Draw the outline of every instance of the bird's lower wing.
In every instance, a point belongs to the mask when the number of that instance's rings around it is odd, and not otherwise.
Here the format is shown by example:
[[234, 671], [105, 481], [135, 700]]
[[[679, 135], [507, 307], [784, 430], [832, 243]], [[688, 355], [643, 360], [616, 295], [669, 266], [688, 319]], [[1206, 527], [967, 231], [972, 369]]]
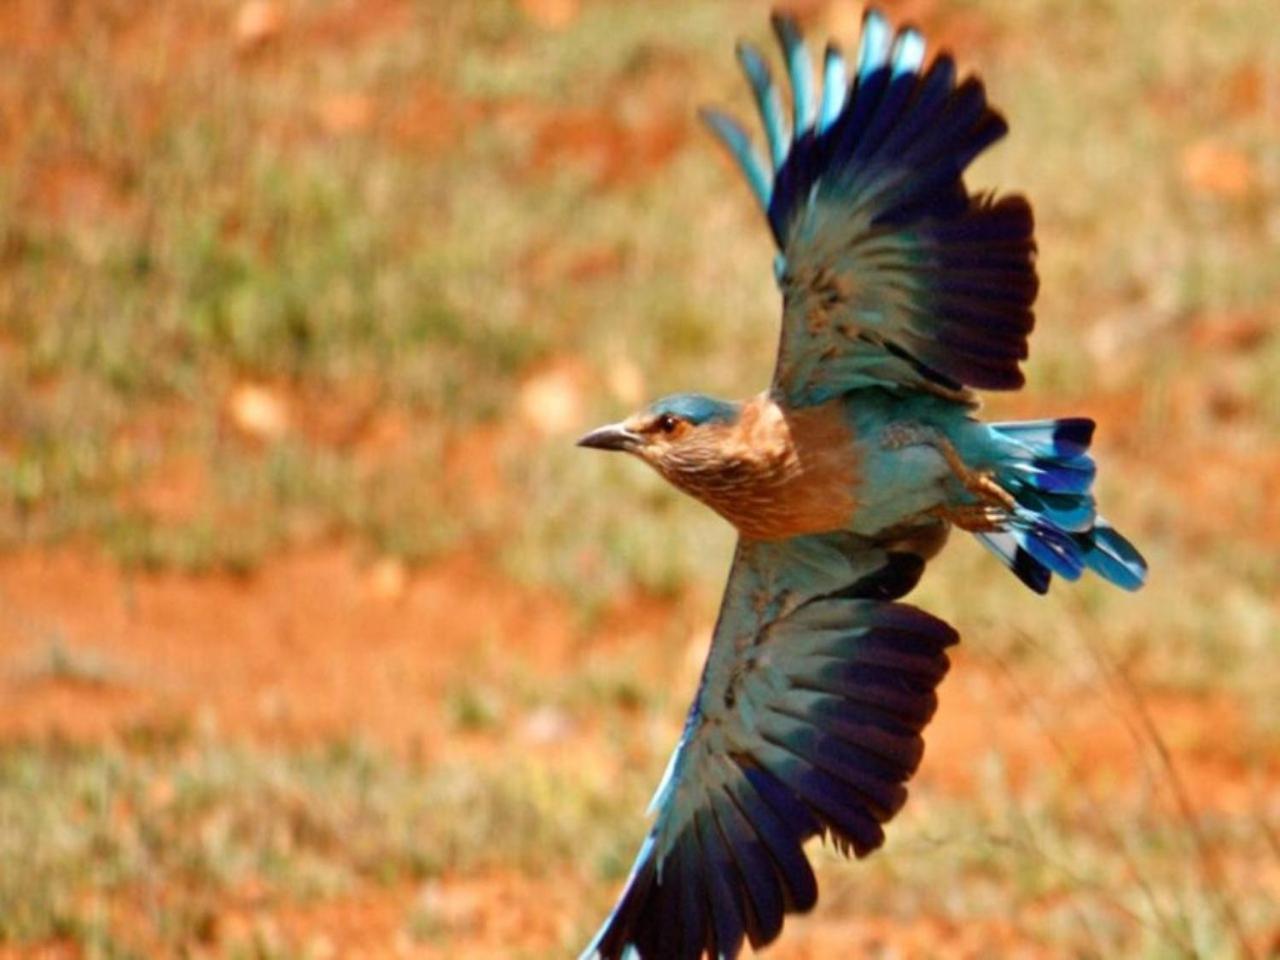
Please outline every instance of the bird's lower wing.
[[1006, 132], [1004, 119], [988, 105], [982, 82], [970, 76], [957, 84], [953, 59], [943, 52], [925, 69], [924, 40], [914, 29], [893, 30], [878, 12], [866, 15], [855, 71], [848, 82], [843, 55], [830, 46], [825, 57], [820, 103], [815, 103], [811, 60], [796, 26], [784, 17], [774, 17], [793, 91], [792, 123], [788, 132], [779, 95], [763, 58], [750, 46], [741, 45], [738, 54], [754, 90], [770, 147], [771, 171], [755, 153], [742, 126], [718, 111], [704, 111], [704, 118], [738, 161], [766, 213], [778, 247], [777, 275], [785, 299], [775, 389], [791, 407], [820, 403], [833, 395], [868, 385], [938, 390], [962, 396], [966, 388], [1009, 389], [1020, 387], [1037, 290], [1032, 213], [1024, 198], [970, 195], [962, 174], [974, 158]]
[[757, 949], [778, 936], [786, 913], [808, 910], [817, 899], [816, 882], [802, 845], [815, 834], [829, 835], [840, 850], [866, 856], [884, 841], [882, 825], [900, 809], [923, 750], [921, 732], [936, 708], [935, 689], [949, 668], [945, 649], [958, 640], [954, 630], [928, 613], [891, 601], [909, 591], [946, 535], [942, 525], [927, 525], [868, 540], [848, 534], [827, 534], [774, 543], [740, 542], [707, 662], [683, 735], [652, 803], [657, 816], [619, 901], [583, 957], [694, 960], [703, 956], [736, 958], [745, 938]]

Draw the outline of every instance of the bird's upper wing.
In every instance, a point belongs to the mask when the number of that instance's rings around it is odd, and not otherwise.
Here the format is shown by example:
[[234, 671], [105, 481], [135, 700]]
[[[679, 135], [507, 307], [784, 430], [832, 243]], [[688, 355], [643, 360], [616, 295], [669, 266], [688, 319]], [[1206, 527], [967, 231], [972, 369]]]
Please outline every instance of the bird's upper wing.
[[801, 845], [817, 833], [831, 837], [839, 848], [863, 856], [883, 843], [882, 826], [906, 801], [905, 783], [922, 759], [921, 731], [936, 709], [935, 688], [950, 665], [944, 650], [958, 639], [952, 628], [925, 612], [892, 601], [909, 591], [947, 534], [943, 524], [929, 523], [869, 540], [842, 532], [770, 543], [742, 541], [738, 547], [704, 672], [680, 740], [651, 806], [657, 815], [618, 903], [583, 957], [694, 960], [702, 956], [736, 958], [745, 937], [757, 948], [779, 935], [785, 913], [809, 909], [816, 900], [816, 882]]
[[863, 385], [964, 392], [964, 388], [1015, 389], [1024, 382], [1018, 363], [1026, 357], [1036, 291], [1032, 210], [1021, 196], [969, 195], [961, 178], [970, 161], [1008, 130], [1002, 117], [987, 104], [983, 83], [971, 76], [956, 84], [954, 60], [943, 52], [925, 70], [923, 38], [911, 27], [895, 34], [880, 13], [866, 13], [855, 73], [847, 82], [845, 60], [834, 46], [826, 49], [820, 102], [814, 97], [811, 59], [796, 25], [785, 17], [773, 18], [794, 92], [790, 137], [780, 98], [765, 61], [753, 47], [740, 44], [738, 54], [756, 97], [770, 149], [769, 167], [755, 152], [744, 129], [727, 115], [708, 109], [702, 115], [739, 164], [766, 214], [779, 249], [775, 270], [784, 296], [784, 314], [774, 388], [790, 406], [810, 405]]

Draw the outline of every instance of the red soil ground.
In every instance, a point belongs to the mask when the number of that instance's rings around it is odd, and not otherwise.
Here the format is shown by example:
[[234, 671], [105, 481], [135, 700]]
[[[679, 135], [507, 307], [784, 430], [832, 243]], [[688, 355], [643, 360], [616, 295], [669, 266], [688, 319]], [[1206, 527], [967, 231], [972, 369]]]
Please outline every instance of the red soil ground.
[[[671, 646], [673, 608], [632, 602], [586, 638], [561, 602], [503, 580], [472, 558], [458, 557], [413, 575], [382, 566], [361, 567], [346, 550], [335, 548], [273, 559], [257, 574], [243, 578], [123, 573], [112, 564], [75, 550], [0, 557], [0, 677], [6, 709], [0, 713], [0, 738], [60, 736], [93, 742], [148, 723], [202, 723], [229, 737], [282, 746], [358, 732], [378, 743], [431, 758], [501, 747], [454, 737], [441, 722], [441, 698], [465, 676], [479, 646], [496, 638], [534, 674], [550, 677], [573, 669], [584, 644]], [[507, 957], [513, 942], [549, 950], [566, 934], [583, 878], [534, 879], [504, 872], [439, 880], [421, 888], [368, 891], [306, 905], [261, 904], [250, 894], [230, 897], [218, 910], [218, 938], [240, 939], [254, 932], [352, 957], [445, 956], [404, 933], [406, 920], [422, 897], [471, 957]], [[1015, 786], [1049, 762], [1108, 797], [1145, 789], [1134, 734], [1116, 714], [1116, 699], [1038, 688], [1032, 708], [1020, 687], [1029, 680], [960, 648], [929, 736], [929, 750], [918, 783], [947, 795], [970, 795], [979, 788], [979, 760], [995, 748], [1005, 756]], [[1258, 770], [1223, 745], [1250, 742], [1247, 718], [1226, 698], [1152, 695], [1146, 702], [1201, 810], [1248, 812], [1259, 802]], [[888, 943], [905, 955], [928, 955], [945, 945], [950, 956], [980, 956], [996, 942], [1018, 942], [1015, 933], [988, 925], [957, 930], [943, 920], [805, 919], [797, 921], [776, 957], [827, 957], [836, 944], [873, 950]], [[37, 670], [55, 636], [67, 656], [101, 665], [102, 683]], [[686, 650], [658, 648], [642, 670], [692, 685], [693, 675], [681, 666]], [[570, 730], [581, 750], [599, 749], [588, 730]], [[1052, 717], [1052, 738], [1043, 710], [1070, 704], [1069, 714]], [[122, 930], [141, 922], [120, 904]], [[1280, 769], [1271, 769], [1265, 781], [1280, 784]], [[54, 947], [26, 956], [62, 956]]]

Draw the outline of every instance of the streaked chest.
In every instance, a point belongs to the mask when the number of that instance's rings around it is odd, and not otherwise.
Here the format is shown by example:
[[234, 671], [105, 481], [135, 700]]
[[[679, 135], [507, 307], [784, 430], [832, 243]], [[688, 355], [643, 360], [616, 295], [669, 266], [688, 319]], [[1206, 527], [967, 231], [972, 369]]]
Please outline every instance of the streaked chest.
[[855, 496], [860, 474], [857, 445], [839, 400], [812, 408], [785, 411], [764, 394], [746, 404], [739, 421], [725, 430], [721, 469], [680, 484], [731, 522], [747, 539], [772, 540], [845, 528], [852, 519], [857, 505]]

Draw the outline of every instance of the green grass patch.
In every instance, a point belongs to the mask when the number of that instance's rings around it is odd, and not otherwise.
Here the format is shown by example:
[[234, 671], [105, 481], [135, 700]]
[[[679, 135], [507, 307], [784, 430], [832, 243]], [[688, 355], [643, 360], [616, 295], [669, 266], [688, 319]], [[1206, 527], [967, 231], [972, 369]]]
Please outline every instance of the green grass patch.
[[[575, 864], [613, 864], [628, 856], [612, 825], [637, 800], [633, 791], [605, 790], [602, 783], [587, 785], [546, 761], [429, 765], [399, 760], [360, 743], [340, 742], [296, 752], [254, 750], [162, 731], [160, 736], [134, 735], [127, 746], [91, 749], [57, 744], [0, 747], [0, 942], [26, 943], [65, 938], [102, 949], [108, 932], [92, 918], [116, 903], [138, 907], [152, 939], [179, 952], [203, 941], [202, 916], [220, 899], [233, 902], [239, 891], [252, 888], [269, 903], [307, 903], [367, 889], [393, 888], [442, 876], [475, 874], [500, 867], [533, 876]], [[601, 882], [616, 881], [618, 870], [605, 866]]]

